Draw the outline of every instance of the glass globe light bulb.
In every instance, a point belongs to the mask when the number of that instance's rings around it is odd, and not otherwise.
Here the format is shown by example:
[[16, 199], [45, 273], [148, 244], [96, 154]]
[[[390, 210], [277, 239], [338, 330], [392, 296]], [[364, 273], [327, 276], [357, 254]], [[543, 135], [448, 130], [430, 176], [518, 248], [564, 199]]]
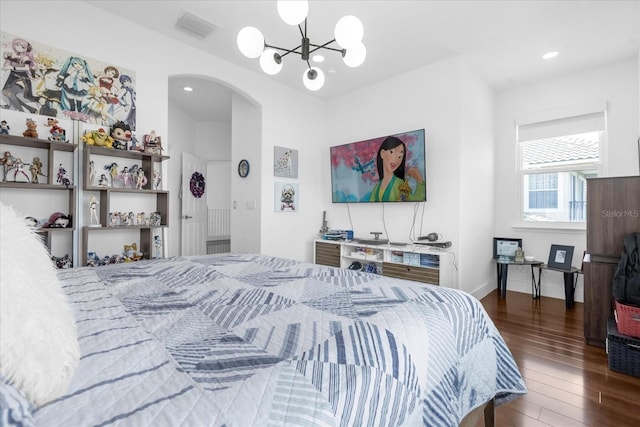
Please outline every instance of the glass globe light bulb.
[[260, 57], [260, 65], [262, 69], [266, 74], [273, 75], [277, 74], [281, 71], [283, 66], [281, 56], [273, 49], [269, 48], [264, 50]]
[[352, 68], [359, 67], [364, 61], [366, 57], [366, 48], [363, 43], [359, 43], [353, 47], [346, 50], [345, 56], [343, 58], [343, 62], [348, 66]]
[[308, 0], [277, 0], [277, 10], [282, 20], [289, 25], [297, 25], [301, 23], [306, 19], [309, 8]]
[[324, 72], [323, 74], [322, 70], [316, 67], [312, 67], [304, 71], [303, 76], [303, 84], [308, 90], [315, 91], [319, 90], [324, 85], [325, 79]]
[[356, 17], [351, 15], [348, 15], [341, 18], [336, 25], [335, 28], [334, 34], [336, 42], [343, 48], [348, 49], [356, 45], [362, 41], [364, 31], [362, 22]]
[[256, 58], [260, 56], [264, 49], [264, 38], [262, 33], [256, 27], [245, 27], [238, 33], [237, 42], [238, 47], [242, 54], [250, 58]]

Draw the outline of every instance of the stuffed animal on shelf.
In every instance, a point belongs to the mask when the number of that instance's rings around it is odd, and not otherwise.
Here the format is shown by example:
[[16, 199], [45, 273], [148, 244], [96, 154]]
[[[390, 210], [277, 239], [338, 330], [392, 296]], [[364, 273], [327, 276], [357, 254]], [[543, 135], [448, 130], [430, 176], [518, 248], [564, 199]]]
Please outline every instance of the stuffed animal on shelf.
[[92, 131], [88, 131], [82, 136], [82, 140], [88, 145], [93, 145], [102, 146], [108, 148], [113, 148], [113, 138], [107, 134], [103, 128], [99, 128], [98, 130]]
[[141, 252], [138, 252], [136, 243], [132, 243], [131, 245], [124, 245], [124, 250], [123, 254], [125, 259], [125, 262], [138, 261], [138, 260], [142, 259], [143, 255]]

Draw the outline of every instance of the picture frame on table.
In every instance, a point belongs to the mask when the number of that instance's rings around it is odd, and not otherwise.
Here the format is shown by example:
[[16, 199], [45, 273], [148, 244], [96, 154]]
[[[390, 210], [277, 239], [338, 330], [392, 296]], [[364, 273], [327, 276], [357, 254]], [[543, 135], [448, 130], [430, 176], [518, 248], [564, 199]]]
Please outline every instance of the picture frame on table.
[[509, 238], [493, 237], [493, 259], [514, 260], [515, 256], [516, 250], [520, 249], [522, 250], [522, 238]]
[[574, 247], [562, 245], [552, 244], [549, 255], [548, 264], [547, 262], [548, 267], [567, 271], [571, 270]]

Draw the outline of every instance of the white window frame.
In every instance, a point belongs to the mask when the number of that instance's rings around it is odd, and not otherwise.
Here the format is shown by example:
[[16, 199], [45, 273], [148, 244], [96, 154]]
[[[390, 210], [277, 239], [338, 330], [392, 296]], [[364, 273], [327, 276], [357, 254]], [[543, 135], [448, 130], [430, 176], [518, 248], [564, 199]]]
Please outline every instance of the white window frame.
[[541, 168], [538, 172], [551, 173], [560, 173], [587, 170], [596, 170], [598, 177], [605, 176], [606, 170], [607, 136], [606, 126], [607, 122], [607, 111], [605, 102], [598, 101], [590, 103], [525, 115], [517, 119], [515, 123], [516, 163], [516, 176], [515, 185], [517, 186], [515, 190], [517, 206], [515, 210], [516, 220], [513, 226], [514, 229], [574, 230], [581, 231], [586, 230], [586, 221], [524, 221], [524, 198], [526, 194], [524, 190], [525, 176], [536, 173], [536, 169], [523, 169], [523, 148], [519, 138], [519, 127], [525, 125], [566, 118], [603, 112], [605, 128], [600, 131], [599, 162], [578, 162], [568, 165]]

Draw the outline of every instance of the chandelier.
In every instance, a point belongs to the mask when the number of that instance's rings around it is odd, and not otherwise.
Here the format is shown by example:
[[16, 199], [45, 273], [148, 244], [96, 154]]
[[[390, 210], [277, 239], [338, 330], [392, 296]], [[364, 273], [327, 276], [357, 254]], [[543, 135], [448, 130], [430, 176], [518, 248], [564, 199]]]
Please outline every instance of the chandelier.
[[[362, 41], [364, 31], [362, 23], [357, 17], [350, 15], [342, 17], [335, 26], [334, 39], [320, 45], [311, 43], [307, 33], [307, 16], [310, 3], [306, 0], [277, 0], [277, 10], [282, 20], [289, 25], [298, 25], [301, 37], [301, 42], [297, 47], [290, 49], [275, 46], [267, 44], [261, 31], [254, 27], [249, 26], [242, 29], [237, 35], [237, 45], [242, 54], [250, 58], [259, 58], [261, 68], [266, 74], [274, 75], [280, 72], [283, 66], [283, 58], [290, 54], [297, 54], [307, 63], [303, 75], [303, 83], [306, 88], [312, 91], [318, 90], [324, 85], [325, 77], [323, 71], [309, 62], [310, 55], [319, 50], [324, 49], [340, 53], [346, 65], [353, 68], [360, 66], [366, 58], [366, 49]], [[331, 47], [334, 42], [339, 47]]]

